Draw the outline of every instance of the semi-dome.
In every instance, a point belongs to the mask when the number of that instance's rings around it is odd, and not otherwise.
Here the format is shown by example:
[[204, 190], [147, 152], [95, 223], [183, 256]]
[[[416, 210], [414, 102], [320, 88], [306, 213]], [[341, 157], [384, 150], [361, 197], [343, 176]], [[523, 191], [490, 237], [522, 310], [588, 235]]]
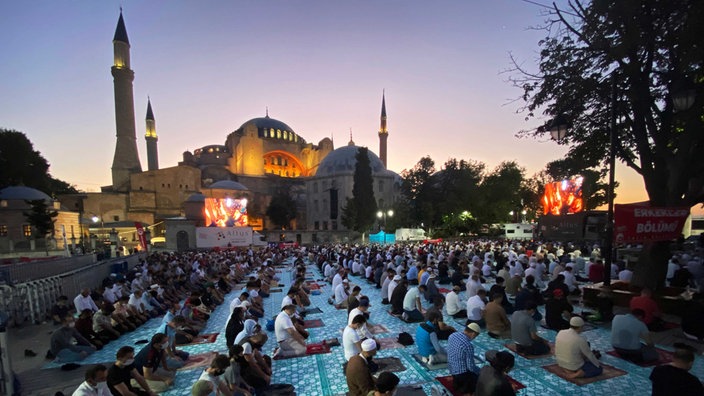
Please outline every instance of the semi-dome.
[[241, 125], [236, 132], [242, 132], [247, 124], [253, 123], [257, 128], [259, 137], [264, 138], [281, 140], [299, 143], [300, 142], [305, 143], [305, 140], [295, 133], [293, 129], [284, 122], [271, 118], [268, 115], [264, 117], [254, 118], [247, 121]]
[[36, 200], [44, 200], [48, 202], [52, 202], [53, 201], [51, 197], [45, 193], [39, 190], [32, 188], [24, 186], [11, 186], [0, 190], [0, 200], [23, 200], [27, 201]]
[[[320, 164], [315, 175], [316, 176], [332, 176], [338, 174], [349, 173], [353, 173], [355, 169], [357, 153], [359, 146], [349, 145], [337, 149], [329, 153]], [[386, 172], [384, 165], [377, 155], [370, 150], [367, 150], [370, 165], [373, 174], [378, 174]]]
[[242, 191], [246, 191], [249, 189], [240, 183], [234, 181], [228, 180], [222, 180], [216, 182], [212, 184], [207, 188], [211, 189], [230, 190]]

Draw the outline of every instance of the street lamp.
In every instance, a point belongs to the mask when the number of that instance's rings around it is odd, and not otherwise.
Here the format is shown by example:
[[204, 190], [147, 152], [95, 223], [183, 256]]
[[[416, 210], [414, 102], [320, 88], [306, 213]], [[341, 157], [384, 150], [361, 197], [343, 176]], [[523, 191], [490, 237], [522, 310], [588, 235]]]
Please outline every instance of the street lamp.
[[524, 208], [524, 211], [523, 209], [521, 213], [522, 215], [522, 223], [525, 223], [526, 221], [526, 216], [527, 212]]
[[383, 219], [384, 228], [383, 229], [384, 233], [383, 240], [384, 245], [386, 242], [386, 235], [387, 219], [388, 217], [392, 217], [394, 213], [393, 210], [390, 209], [385, 211], [379, 210], [377, 213], [377, 218], [382, 219]]

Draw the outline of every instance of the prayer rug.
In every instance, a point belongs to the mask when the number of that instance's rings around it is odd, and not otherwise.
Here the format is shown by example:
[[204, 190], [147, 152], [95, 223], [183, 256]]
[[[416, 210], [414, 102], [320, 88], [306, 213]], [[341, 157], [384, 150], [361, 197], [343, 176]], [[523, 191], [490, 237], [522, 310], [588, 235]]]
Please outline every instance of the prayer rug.
[[319, 290], [320, 289], [320, 285], [318, 283], [312, 282], [306, 285], [311, 291], [315, 290]]
[[316, 314], [324, 312], [323, 311], [316, 307], [317, 308], [306, 309], [305, 312], [306, 315], [312, 314]]
[[[658, 348], [655, 348], [659, 356], [657, 360], [648, 362], [634, 362], [629, 360], [628, 361], [637, 365], [641, 367], [651, 367], [659, 365], [666, 364], [672, 362], [673, 358], [673, 352], [672, 352]], [[615, 350], [612, 350], [605, 353], [624, 360], [628, 360], [622, 358]]]
[[397, 339], [393, 337], [388, 337], [384, 338], [381, 338], [377, 339], [378, 342], [380, 346], [380, 349], [395, 349], [404, 348], [403, 344], [398, 343]]
[[406, 370], [406, 368], [398, 357], [385, 357], [383, 358], [374, 358], [373, 360], [378, 366], [377, 372], [382, 372], [386, 371], [395, 372], [401, 372]]
[[193, 369], [210, 365], [215, 356], [217, 356], [218, 352], [207, 352], [199, 354], [190, 355], [184, 365], [177, 370], [181, 371]]
[[442, 288], [438, 288], [438, 291], [443, 294], [447, 294], [447, 293], [451, 292], [451, 290], [446, 288], [440, 287]]
[[276, 360], [281, 360], [301, 357], [318, 354], [326, 354], [331, 352], [331, 348], [325, 341], [320, 343], [310, 343], [306, 345], [306, 355], [285, 356], [278, 355], [272, 359]]
[[372, 325], [367, 325], [367, 328], [372, 335], [375, 335], [384, 333], [388, 333], [389, 331], [386, 327], [380, 324], [376, 324]]
[[431, 365], [423, 361], [422, 357], [418, 354], [413, 354], [414, 359], [428, 370], [432, 371], [435, 370], [443, 369], [448, 367], [448, 363], [439, 363]]
[[422, 386], [418, 385], [416, 386], [400, 386], [397, 388], [397, 392], [395, 394], [399, 395], [408, 396], [426, 396], [426, 394], [423, 389]]
[[309, 328], [314, 328], [323, 327], [324, 325], [323, 321], [320, 319], [312, 319], [310, 320], [305, 320], [304, 323], [304, 328], [308, 329]]
[[534, 359], [538, 359], [548, 357], [554, 355], [555, 350], [555, 346], [554, 343], [550, 343], [550, 352], [546, 354], [542, 355], [530, 355], [518, 352], [517, 352], [515, 343], [508, 343], [504, 345], [504, 346], [511, 351], [517, 354], [526, 359], [532, 360]]
[[209, 334], [202, 334], [194, 336], [192, 340], [187, 344], [182, 344], [178, 346], [181, 346], [197, 345], [200, 344], [211, 343], [215, 342], [219, 334], [220, 333], [213, 333]]
[[280, 288], [275, 288], [277, 289], [270, 289], [270, 293], [276, 293], [281, 292], [284, 290]]
[[[441, 383], [453, 396], [462, 396], [464, 395], [454, 390], [453, 382], [453, 378], [452, 374], [447, 376], [438, 377], [434, 378]], [[509, 376], [507, 377], [513, 388], [515, 392], [516, 391], [526, 388], [526, 386]]]
[[[584, 326], [582, 328], [582, 332], [593, 330], [597, 328], [595, 325], [588, 322], [585, 322]], [[543, 329], [557, 331], [559, 332], [559, 330], [557, 330], [547, 327], [547, 325], [541, 323], [540, 325]]]
[[570, 378], [567, 376], [571, 373], [565, 369], [561, 368], [557, 363], [541, 367], [547, 371], [567, 381], [576, 385], [581, 386], [621, 376], [626, 375], [626, 371], [602, 363], [603, 373], [599, 376], [588, 378]]

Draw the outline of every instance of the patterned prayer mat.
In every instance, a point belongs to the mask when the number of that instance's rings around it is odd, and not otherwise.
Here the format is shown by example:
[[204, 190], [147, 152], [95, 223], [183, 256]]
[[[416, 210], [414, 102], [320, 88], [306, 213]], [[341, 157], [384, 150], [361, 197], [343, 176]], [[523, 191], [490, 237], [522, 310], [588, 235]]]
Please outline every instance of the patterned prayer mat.
[[581, 386], [625, 375], [627, 374], [627, 372], [609, 365], [602, 364], [603, 369], [603, 373], [599, 376], [588, 378], [568, 378], [569, 371], [562, 368], [556, 363], [546, 366], [542, 366], [546, 371], [550, 372], [567, 381], [576, 385]]
[[[659, 356], [657, 360], [649, 362], [641, 362], [637, 363], [629, 360], [630, 362], [635, 364], [641, 367], [651, 367], [659, 365], [666, 364], [672, 362], [673, 358], [673, 352], [672, 352], [658, 348], [655, 348]], [[614, 350], [606, 352], [606, 353], [612, 356], [625, 360], [628, 360], [623, 358]]]
[[406, 368], [398, 357], [386, 357], [384, 358], [374, 358], [373, 360], [378, 366], [377, 372], [380, 373], [385, 371], [396, 372], [401, 372], [406, 370]]
[[[450, 375], [446, 376], [438, 377], [434, 378], [439, 381], [453, 396], [462, 396], [464, 395], [454, 390], [453, 381], [453, 377]], [[508, 381], [512, 384], [514, 391], [517, 391], [526, 388], [526, 386], [509, 376], [508, 377]]]
[[539, 359], [547, 357], [554, 355], [555, 350], [555, 346], [554, 343], [550, 343], [550, 352], [546, 354], [542, 355], [530, 355], [518, 352], [517, 352], [515, 343], [508, 343], [503, 345], [511, 351], [517, 354], [526, 359], [532, 360], [535, 359]]
[[320, 319], [312, 319], [310, 320], [305, 320], [304, 323], [304, 328], [308, 329], [309, 328], [314, 328], [323, 327], [324, 325], [323, 321]]
[[217, 352], [207, 352], [199, 354], [190, 355], [185, 363], [186, 364], [177, 370], [181, 371], [188, 370], [207, 366], [211, 363], [215, 356], [217, 356]]
[[386, 327], [380, 324], [376, 324], [372, 325], [367, 325], [367, 327], [371, 334], [374, 335], [385, 333], [388, 333], [389, 331]]
[[308, 343], [306, 346], [306, 355], [290, 356], [285, 356], [277, 355], [273, 360], [281, 360], [302, 357], [311, 355], [322, 354], [326, 354], [331, 352], [331, 348], [325, 341], [320, 343]]
[[378, 342], [382, 350], [387, 349], [395, 349], [404, 348], [403, 344], [398, 343], [396, 338], [392, 337], [389, 337], [385, 338], [381, 338], [377, 339]]
[[316, 307], [317, 308], [314, 308], [306, 309], [305, 312], [306, 315], [310, 314], [314, 314], [323, 313], [323, 311]]

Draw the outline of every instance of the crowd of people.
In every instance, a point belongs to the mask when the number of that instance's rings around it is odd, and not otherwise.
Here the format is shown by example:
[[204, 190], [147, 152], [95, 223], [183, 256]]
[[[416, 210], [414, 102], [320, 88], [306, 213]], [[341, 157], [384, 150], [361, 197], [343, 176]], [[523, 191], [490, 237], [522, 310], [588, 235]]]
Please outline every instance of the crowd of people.
[[[264, 395], [284, 385], [272, 383], [272, 359], [305, 356], [310, 335], [303, 324], [312, 300], [305, 274], [315, 267], [330, 286], [329, 302], [348, 318], [342, 334], [342, 348], [346, 362], [344, 371], [350, 395], [392, 395], [401, 381], [394, 373], [380, 372], [374, 358], [381, 345], [370, 329], [373, 324], [392, 319], [417, 324], [414, 340], [421, 361], [429, 366], [447, 363], [457, 393], [479, 395], [515, 395], [507, 374], [514, 366], [514, 355], [506, 351], [487, 351], [483, 368], [477, 362], [472, 341], [481, 333], [513, 343], [517, 353], [540, 356], [554, 353], [556, 362], [570, 378], [599, 376], [603, 370], [598, 351], [593, 351], [582, 334], [586, 321], [612, 321], [612, 346], [622, 358], [643, 363], [657, 358], [650, 332], [662, 326], [661, 314], [650, 290], [644, 288], [640, 296], [632, 299], [629, 313], [614, 315], [613, 302], [607, 291], [600, 294], [595, 309], [587, 313], [583, 307], [574, 308], [584, 285], [604, 279], [605, 270], [598, 247], [481, 240], [460, 243], [373, 245], [328, 245], [282, 250], [275, 248], [153, 254], [128, 274], [107, 279], [97, 289], [83, 289], [70, 306], [66, 297], [59, 298], [51, 313], [59, 328], [51, 335], [50, 357], [63, 364], [74, 364], [153, 318], [161, 318], [161, 326], [142, 348], [120, 346], [112, 366], [92, 365], [74, 395], [152, 395], [166, 391], [173, 385], [175, 370], [183, 366], [190, 355], [177, 347], [189, 343], [202, 331], [215, 307], [226, 303], [230, 311], [224, 330], [228, 354], [217, 354], [192, 387], [192, 395]], [[701, 295], [696, 288], [704, 285], [701, 257], [683, 254], [673, 257], [668, 266], [668, 281], [672, 285], [690, 287], [692, 309], [702, 313]], [[702, 386], [688, 371], [694, 361], [692, 351], [684, 345], [676, 346], [673, 364], [652, 371], [653, 393], [674, 381]], [[264, 301], [278, 280], [276, 268], [291, 271], [291, 282], [278, 312], [265, 312]], [[682, 320], [682, 329], [688, 337], [701, 340], [703, 315]], [[627, 283], [633, 274], [627, 264], [612, 265], [611, 278]], [[371, 318], [370, 305], [385, 305], [396, 318]], [[557, 331], [554, 346], [539, 335], [538, 326]], [[276, 346], [270, 356], [263, 352], [269, 337], [265, 326], [270, 324]], [[378, 302], [363, 293], [363, 284], [381, 290]], [[237, 286], [243, 289], [229, 295]]]

